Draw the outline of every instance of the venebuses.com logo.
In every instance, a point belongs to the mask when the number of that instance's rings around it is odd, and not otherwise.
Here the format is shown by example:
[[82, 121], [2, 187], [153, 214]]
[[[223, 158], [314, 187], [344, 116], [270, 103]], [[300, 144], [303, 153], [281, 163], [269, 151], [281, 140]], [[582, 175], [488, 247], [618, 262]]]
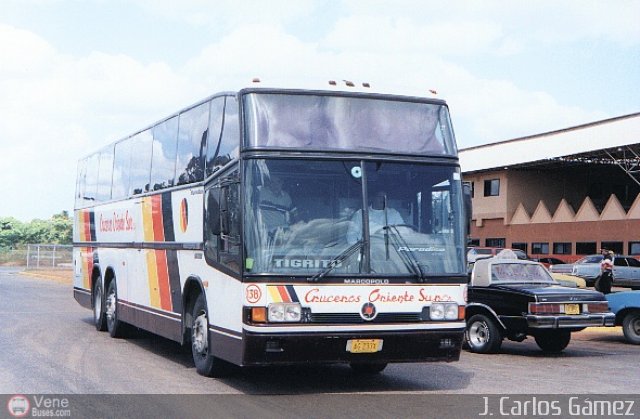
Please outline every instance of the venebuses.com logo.
[[20, 418], [25, 416], [29, 414], [30, 404], [29, 400], [26, 396], [20, 395], [15, 395], [10, 398], [7, 404], [7, 408], [9, 412], [12, 416]]
[[70, 404], [68, 398], [42, 395], [33, 395], [29, 397], [24, 395], [14, 395], [7, 401], [7, 409], [11, 416], [19, 418], [27, 417], [71, 417], [71, 413]]

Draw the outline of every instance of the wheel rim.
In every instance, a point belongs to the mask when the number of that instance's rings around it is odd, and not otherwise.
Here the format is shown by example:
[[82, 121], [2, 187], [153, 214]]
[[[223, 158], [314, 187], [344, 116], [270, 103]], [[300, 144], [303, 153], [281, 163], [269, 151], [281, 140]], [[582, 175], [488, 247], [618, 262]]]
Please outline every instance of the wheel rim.
[[636, 336], [640, 336], [640, 317], [635, 317], [632, 321], [630, 326], [631, 330]]
[[100, 317], [100, 316], [102, 309], [102, 299], [101, 288], [98, 286], [95, 291], [94, 296], [94, 317], [97, 321]]
[[193, 327], [192, 336], [192, 344], [194, 349], [197, 353], [202, 355], [206, 355], [208, 348], [208, 339], [207, 335], [208, 325], [208, 319], [207, 321], [206, 313], [202, 313], [195, 319]]
[[472, 324], [469, 328], [468, 333], [470, 345], [478, 346], [486, 345], [489, 340], [489, 330], [487, 324], [483, 322], [477, 321]]
[[116, 295], [115, 288], [112, 288], [110, 292], [107, 296], [105, 302], [105, 311], [107, 318], [107, 320], [110, 325], [114, 322], [116, 314]]

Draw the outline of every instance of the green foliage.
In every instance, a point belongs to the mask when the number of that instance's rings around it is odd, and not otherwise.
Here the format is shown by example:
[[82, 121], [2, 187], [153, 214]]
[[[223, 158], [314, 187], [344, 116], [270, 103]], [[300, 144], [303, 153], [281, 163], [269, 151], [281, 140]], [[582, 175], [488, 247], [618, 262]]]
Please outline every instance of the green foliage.
[[0, 217], [0, 249], [15, 249], [30, 244], [46, 243], [47, 244], [72, 244], [72, 232], [73, 222], [66, 210], [62, 212], [54, 215], [48, 220], [33, 220], [27, 223], [22, 222], [12, 217]]

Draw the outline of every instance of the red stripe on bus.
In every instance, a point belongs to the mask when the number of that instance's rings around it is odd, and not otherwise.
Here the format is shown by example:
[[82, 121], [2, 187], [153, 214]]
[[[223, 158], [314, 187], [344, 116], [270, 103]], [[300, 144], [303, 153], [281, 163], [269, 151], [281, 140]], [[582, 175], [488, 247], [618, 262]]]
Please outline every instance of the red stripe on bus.
[[291, 302], [291, 300], [289, 296], [285, 286], [278, 286], [277, 289], [282, 299], [282, 301], [287, 303]]
[[91, 241], [90, 226], [90, 216], [89, 211], [84, 210], [86, 211], [82, 211], [83, 232], [84, 238], [83, 236], [83, 241]]
[[158, 279], [159, 294], [160, 296], [160, 306], [163, 310], [172, 311], [172, 306], [169, 276], [166, 252], [165, 250], [155, 250]]
[[164, 235], [164, 231], [162, 209], [162, 204], [161, 195], [152, 196], [152, 218], [154, 241], [159, 242], [165, 241]]

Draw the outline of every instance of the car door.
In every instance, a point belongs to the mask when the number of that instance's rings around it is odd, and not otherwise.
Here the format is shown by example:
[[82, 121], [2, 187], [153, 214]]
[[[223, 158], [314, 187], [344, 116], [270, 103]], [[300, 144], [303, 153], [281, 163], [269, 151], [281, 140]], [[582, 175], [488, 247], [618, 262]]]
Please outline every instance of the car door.
[[619, 284], [626, 284], [629, 280], [629, 268], [625, 257], [615, 257], [613, 263], [614, 261], [613, 275], [614, 283]]
[[640, 261], [632, 257], [627, 257], [626, 259], [629, 266], [630, 282], [631, 280], [633, 286], [640, 286]]

